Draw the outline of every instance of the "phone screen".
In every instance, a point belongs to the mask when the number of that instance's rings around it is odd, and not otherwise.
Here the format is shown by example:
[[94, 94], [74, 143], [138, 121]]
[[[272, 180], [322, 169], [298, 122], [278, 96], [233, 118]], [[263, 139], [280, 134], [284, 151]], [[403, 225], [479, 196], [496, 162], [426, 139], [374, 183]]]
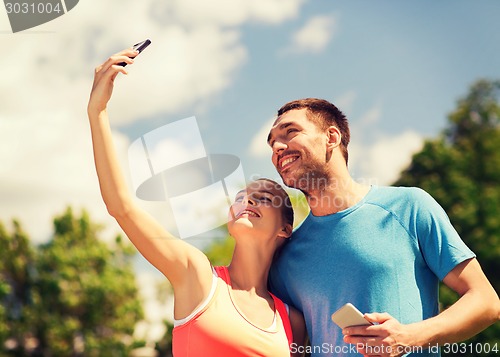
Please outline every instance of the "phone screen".
[[145, 48], [151, 44], [151, 41], [148, 39], [145, 40], [134, 45], [133, 48], [141, 53]]

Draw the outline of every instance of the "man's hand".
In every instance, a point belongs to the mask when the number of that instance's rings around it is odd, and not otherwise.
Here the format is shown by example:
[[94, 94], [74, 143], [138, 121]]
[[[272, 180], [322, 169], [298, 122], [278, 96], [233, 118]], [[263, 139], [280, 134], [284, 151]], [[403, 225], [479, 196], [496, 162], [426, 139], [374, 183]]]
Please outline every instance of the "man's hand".
[[377, 324], [369, 326], [354, 326], [343, 329], [344, 341], [348, 343], [355, 344], [358, 352], [366, 356], [389, 356], [394, 357], [401, 356], [409, 352], [410, 340], [407, 325], [404, 325], [387, 313], [370, 313], [363, 315], [367, 320]]

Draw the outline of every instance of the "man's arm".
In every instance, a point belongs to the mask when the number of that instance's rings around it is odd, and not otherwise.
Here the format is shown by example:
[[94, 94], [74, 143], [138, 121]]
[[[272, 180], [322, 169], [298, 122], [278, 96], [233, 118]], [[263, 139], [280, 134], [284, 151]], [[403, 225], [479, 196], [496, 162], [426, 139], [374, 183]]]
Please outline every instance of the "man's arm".
[[500, 320], [500, 299], [484, 274], [477, 260], [473, 258], [459, 264], [449, 272], [443, 280], [446, 285], [458, 293], [460, 297], [453, 305], [438, 315], [420, 322], [405, 325], [401, 324], [387, 313], [379, 313], [365, 314], [366, 319], [379, 324], [367, 327], [351, 327], [344, 329], [344, 340], [349, 343], [359, 344], [364, 347], [369, 346], [358, 352], [368, 355], [377, 350], [374, 346], [383, 346], [384, 356], [398, 356], [402, 355], [406, 346], [422, 346], [423, 348], [457, 342], [470, 338], [494, 323]]
[[427, 335], [423, 342], [426, 344], [440, 344], [458, 342], [469, 338], [475, 335], [494, 323], [500, 320], [500, 301], [495, 291], [487, 279], [476, 259], [470, 259], [456, 266], [443, 280], [445, 284], [459, 294], [460, 299], [447, 309], [437, 316], [424, 321], [421, 330], [423, 336]]
[[307, 332], [305, 326], [305, 321], [303, 316], [301, 312], [290, 306], [290, 311], [289, 316], [292, 330], [293, 334], [293, 346], [291, 346], [291, 353], [292, 357], [299, 357], [304, 356], [304, 353], [307, 341]]

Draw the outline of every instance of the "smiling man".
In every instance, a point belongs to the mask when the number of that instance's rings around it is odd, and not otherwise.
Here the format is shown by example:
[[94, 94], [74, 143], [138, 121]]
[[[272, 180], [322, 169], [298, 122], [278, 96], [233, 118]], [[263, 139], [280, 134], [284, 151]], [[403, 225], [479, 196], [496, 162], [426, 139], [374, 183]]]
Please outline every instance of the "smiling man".
[[[354, 182], [347, 168], [350, 135], [347, 117], [334, 105], [325, 100], [309, 98], [288, 103], [278, 110], [278, 116], [268, 136], [268, 143], [272, 149], [272, 162], [286, 185], [301, 190], [305, 195], [311, 210], [307, 218], [294, 232], [291, 239], [285, 245], [271, 268], [270, 281], [271, 290], [284, 300], [302, 311], [305, 317], [311, 345], [309, 350], [313, 356], [326, 355], [345, 356], [360, 353], [365, 355], [398, 356], [409, 352], [413, 355], [439, 356], [438, 345], [460, 341], [471, 337], [499, 319], [500, 304], [496, 293], [482, 271], [473, 253], [463, 242], [451, 224], [445, 212], [429, 194], [418, 188], [367, 186]], [[362, 311], [370, 313], [364, 316], [375, 325], [367, 327], [353, 327], [342, 330], [331, 322], [330, 315], [347, 302], [352, 303]], [[439, 314], [438, 295], [438, 284], [441, 280], [461, 296], [454, 306]]]

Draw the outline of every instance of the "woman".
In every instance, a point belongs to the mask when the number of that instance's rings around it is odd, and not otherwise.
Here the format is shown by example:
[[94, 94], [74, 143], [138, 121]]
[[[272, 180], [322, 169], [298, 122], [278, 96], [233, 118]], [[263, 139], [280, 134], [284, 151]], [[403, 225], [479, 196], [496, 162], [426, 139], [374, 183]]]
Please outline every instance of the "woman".
[[[293, 213], [288, 196], [281, 186], [270, 180], [258, 180], [250, 184], [245, 190], [238, 193], [235, 202], [231, 207], [233, 217], [228, 224], [228, 228], [236, 243], [230, 266], [213, 268], [205, 255], [193, 246], [174, 237], [149, 215], [135, 204], [127, 188], [118, 163], [112, 141], [110, 127], [106, 108], [112, 94], [114, 80], [119, 73], [127, 74], [126, 69], [118, 63], [132, 64], [137, 51], [129, 49], [113, 55], [95, 70], [95, 76], [88, 106], [95, 162], [102, 196], [108, 210], [143, 256], [167, 277], [174, 289], [174, 316], [176, 323], [173, 334], [173, 356], [290, 356], [290, 343], [302, 346], [305, 338], [304, 318], [294, 309], [287, 310], [282, 302], [270, 294], [267, 289], [267, 278], [270, 265], [275, 252], [292, 233]], [[290, 325], [293, 331], [293, 339], [290, 331]]]

